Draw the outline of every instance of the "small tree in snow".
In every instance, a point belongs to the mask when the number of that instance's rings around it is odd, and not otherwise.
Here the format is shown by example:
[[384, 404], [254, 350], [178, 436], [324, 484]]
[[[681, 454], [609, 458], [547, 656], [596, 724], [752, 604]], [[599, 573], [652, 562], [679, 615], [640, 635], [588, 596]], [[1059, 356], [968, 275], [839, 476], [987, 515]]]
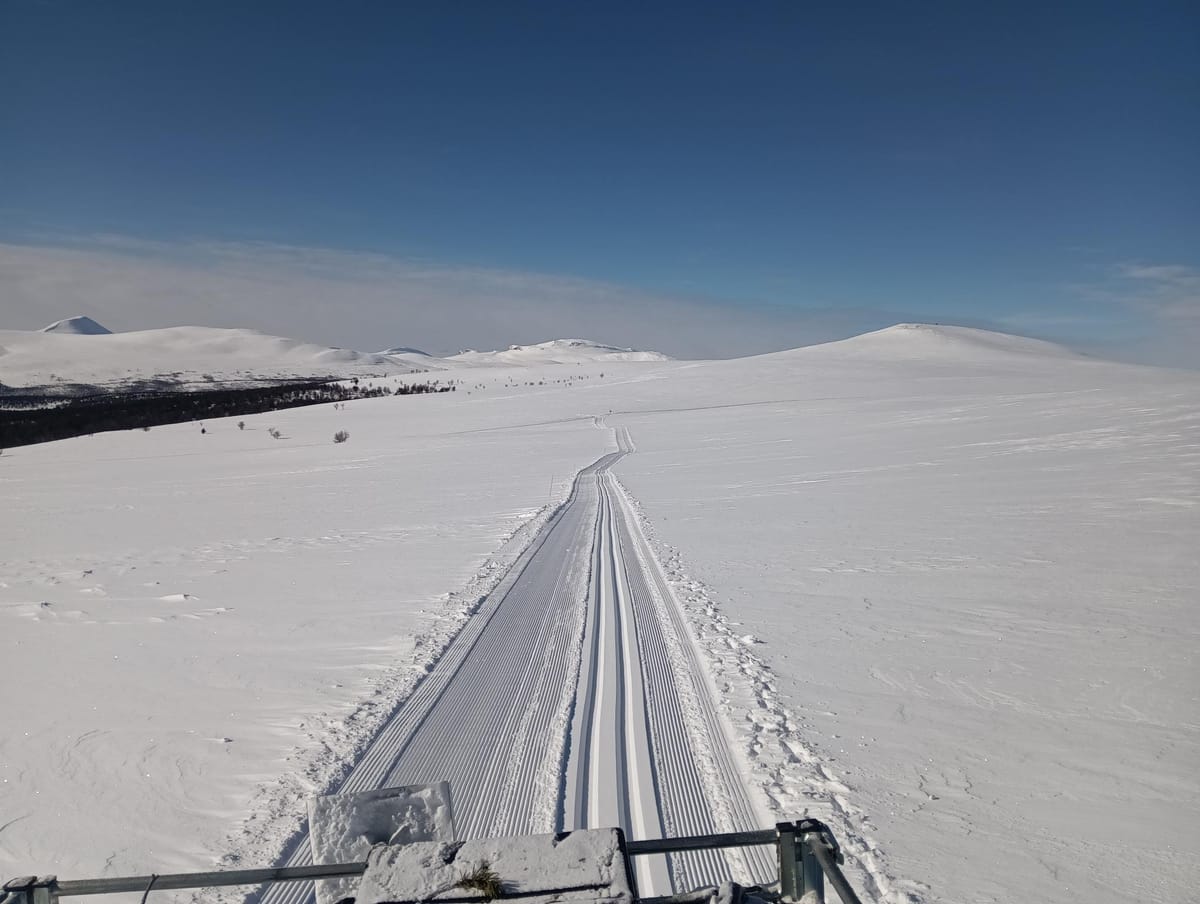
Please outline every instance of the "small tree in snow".
[[344, 430], [339, 430], [334, 434], [333, 439], [334, 443], [343, 443], [347, 441], [349, 437], [348, 431]]

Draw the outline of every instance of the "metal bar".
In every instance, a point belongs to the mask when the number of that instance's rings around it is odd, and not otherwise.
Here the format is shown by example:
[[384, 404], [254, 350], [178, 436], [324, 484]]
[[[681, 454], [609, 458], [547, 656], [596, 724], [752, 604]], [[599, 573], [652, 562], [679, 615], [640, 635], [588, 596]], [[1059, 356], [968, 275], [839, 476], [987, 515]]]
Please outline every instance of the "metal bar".
[[801, 831], [803, 824], [796, 827], [799, 832], [799, 841], [796, 847], [796, 858], [795, 869], [799, 877], [801, 892], [799, 900], [806, 894], [814, 894], [817, 904], [826, 904], [823, 870], [814, 854], [814, 847], [823, 846], [824, 842], [822, 834], [809, 831]]
[[[305, 880], [357, 876], [366, 870], [364, 861], [344, 864], [170, 874], [158, 875], [152, 887], [156, 890], [165, 890], [259, 884], [268, 882]], [[774, 829], [674, 838], [626, 841], [626, 853], [630, 856], [718, 848], [774, 844], [778, 834]], [[138, 876], [58, 881], [56, 891], [59, 896], [75, 896], [144, 891], [153, 877], [149, 875]]]
[[[159, 875], [154, 882], [154, 890], [161, 890], [257, 884], [268, 882], [359, 876], [366, 870], [366, 861], [353, 863], [294, 867], [202, 872]], [[57, 891], [60, 896], [88, 895], [124, 892], [144, 891], [153, 876], [121, 877], [58, 881]]]
[[804, 893], [802, 874], [798, 874], [797, 840], [792, 823], [778, 823], [776, 829], [778, 840], [777, 854], [778, 858], [778, 872], [780, 884], [780, 893], [783, 898], [799, 901]]
[[770, 829], [698, 836], [630, 841], [626, 843], [627, 853], [632, 856], [705, 849], [773, 844], [777, 838], [777, 830]]
[[836, 891], [844, 904], [861, 904], [860, 900], [849, 884], [837, 863], [833, 852], [822, 838], [817, 837], [809, 846], [829, 881]]
[[58, 904], [57, 877], [53, 875], [27, 876], [15, 878], [5, 883], [0, 891], [0, 901], [9, 904]]

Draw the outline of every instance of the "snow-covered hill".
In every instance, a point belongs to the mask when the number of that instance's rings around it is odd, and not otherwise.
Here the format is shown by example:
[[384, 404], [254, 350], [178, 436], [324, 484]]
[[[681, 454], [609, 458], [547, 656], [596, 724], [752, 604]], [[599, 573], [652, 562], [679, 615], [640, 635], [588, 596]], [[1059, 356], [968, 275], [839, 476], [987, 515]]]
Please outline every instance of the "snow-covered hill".
[[401, 346], [388, 349], [377, 353], [400, 365], [406, 366], [414, 372], [421, 373], [443, 371], [451, 367], [444, 358], [437, 357], [419, 349]]
[[60, 321], [40, 331], [0, 331], [0, 383], [16, 387], [61, 384], [116, 384], [157, 379], [178, 382], [230, 382], [258, 378], [314, 378], [383, 375], [492, 367], [520, 368], [603, 362], [659, 362], [671, 359], [660, 353], [613, 347], [585, 340], [566, 339], [492, 352], [467, 352], [443, 359], [414, 348], [399, 346], [377, 353], [331, 348], [248, 330], [185, 326], [114, 334], [90, 318], [81, 316]]
[[419, 349], [409, 347], [397, 346], [378, 352], [378, 354], [388, 356], [417, 356], [425, 358], [433, 357], [428, 353]]
[[87, 323], [103, 329], [87, 318], [71, 318], [72, 329], [45, 331], [0, 331], [0, 382], [14, 387], [77, 383], [109, 385], [148, 380], [223, 382], [260, 378], [314, 378], [407, 373], [416, 367], [390, 356], [326, 347], [249, 330], [189, 326], [118, 333], [88, 331]]
[[847, 339], [810, 347], [805, 351], [835, 358], [855, 358], [877, 360], [906, 360], [945, 361], [960, 364], [994, 364], [1008, 356], [1010, 362], [1019, 360], [1027, 363], [1030, 357], [1053, 360], [1085, 357], [1062, 346], [1042, 340], [974, 328], [928, 324], [904, 323]]
[[572, 364], [610, 362], [658, 362], [672, 360], [667, 356], [658, 352], [616, 347], [582, 339], [558, 339], [527, 346], [514, 345], [505, 350], [482, 352], [468, 349], [445, 360], [455, 364], [475, 367], [520, 366], [539, 366], [551, 364]]
[[40, 332], [83, 335], [105, 335], [112, 332], [91, 318], [80, 315], [58, 321], [43, 328]]

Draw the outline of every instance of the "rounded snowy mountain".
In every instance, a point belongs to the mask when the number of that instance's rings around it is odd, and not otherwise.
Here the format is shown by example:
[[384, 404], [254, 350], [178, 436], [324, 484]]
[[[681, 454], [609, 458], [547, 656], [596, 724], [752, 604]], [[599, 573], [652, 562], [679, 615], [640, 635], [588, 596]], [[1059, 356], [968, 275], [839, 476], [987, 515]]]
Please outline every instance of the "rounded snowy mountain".
[[50, 333], [84, 335], [110, 335], [111, 331], [91, 318], [83, 315], [79, 315], [58, 321], [43, 328], [41, 332]]
[[672, 360], [668, 356], [658, 352], [617, 347], [584, 339], [557, 339], [533, 345], [513, 345], [502, 351], [482, 352], [467, 350], [448, 359], [457, 363], [475, 365], [519, 365], [568, 364], [623, 361], [630, 362], [647, 362]]
[[399, 346], [386, 349], [376, 354], [387, 356], [393, 356], [412, 355], [424, 357], [432, 357], [430, 354], [422, 350], [410, 347]]

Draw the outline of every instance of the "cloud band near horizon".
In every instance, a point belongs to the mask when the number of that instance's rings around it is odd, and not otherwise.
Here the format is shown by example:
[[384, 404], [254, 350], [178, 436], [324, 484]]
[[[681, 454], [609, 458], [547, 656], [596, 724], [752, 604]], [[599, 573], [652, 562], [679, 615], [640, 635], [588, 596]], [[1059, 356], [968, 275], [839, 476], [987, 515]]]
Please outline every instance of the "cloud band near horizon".
[[[873, 308], [839, 309], [771, 306], [651, 293], [637, 288], [560, 275], [439, 264], [372, 253], [271, 244], [205, 241], [157, 242], [121, 236], [105, 235], [36, 243], [0, 242], [0, 329], [37, 329], [65, 317], [84, 313], [116, 332], [182, 325], [247, 328], [323, 344], [371, 351], [396, 346], [417, 347], [438, 355], [468, 347], [488, 349], [569, 337], [587, 338], [619, 346], [658, 350], [680, 358], [726, 358], [767, 352], [832, 340], [906, 321], [950, 321], [913, 312]], [[1140, 315], [1147, 328], [1126, 349], [1108, 344], [1099, 352], [1156, 363], [1190, 366], [1190, 340], [1200, 338], [1195, 272], [1188, 267], [1124, 263], [1114, 270], [1106, 304]], [[954, 320], [961, 325], [1004, 329], [1004, 324], [975, 320]]]

